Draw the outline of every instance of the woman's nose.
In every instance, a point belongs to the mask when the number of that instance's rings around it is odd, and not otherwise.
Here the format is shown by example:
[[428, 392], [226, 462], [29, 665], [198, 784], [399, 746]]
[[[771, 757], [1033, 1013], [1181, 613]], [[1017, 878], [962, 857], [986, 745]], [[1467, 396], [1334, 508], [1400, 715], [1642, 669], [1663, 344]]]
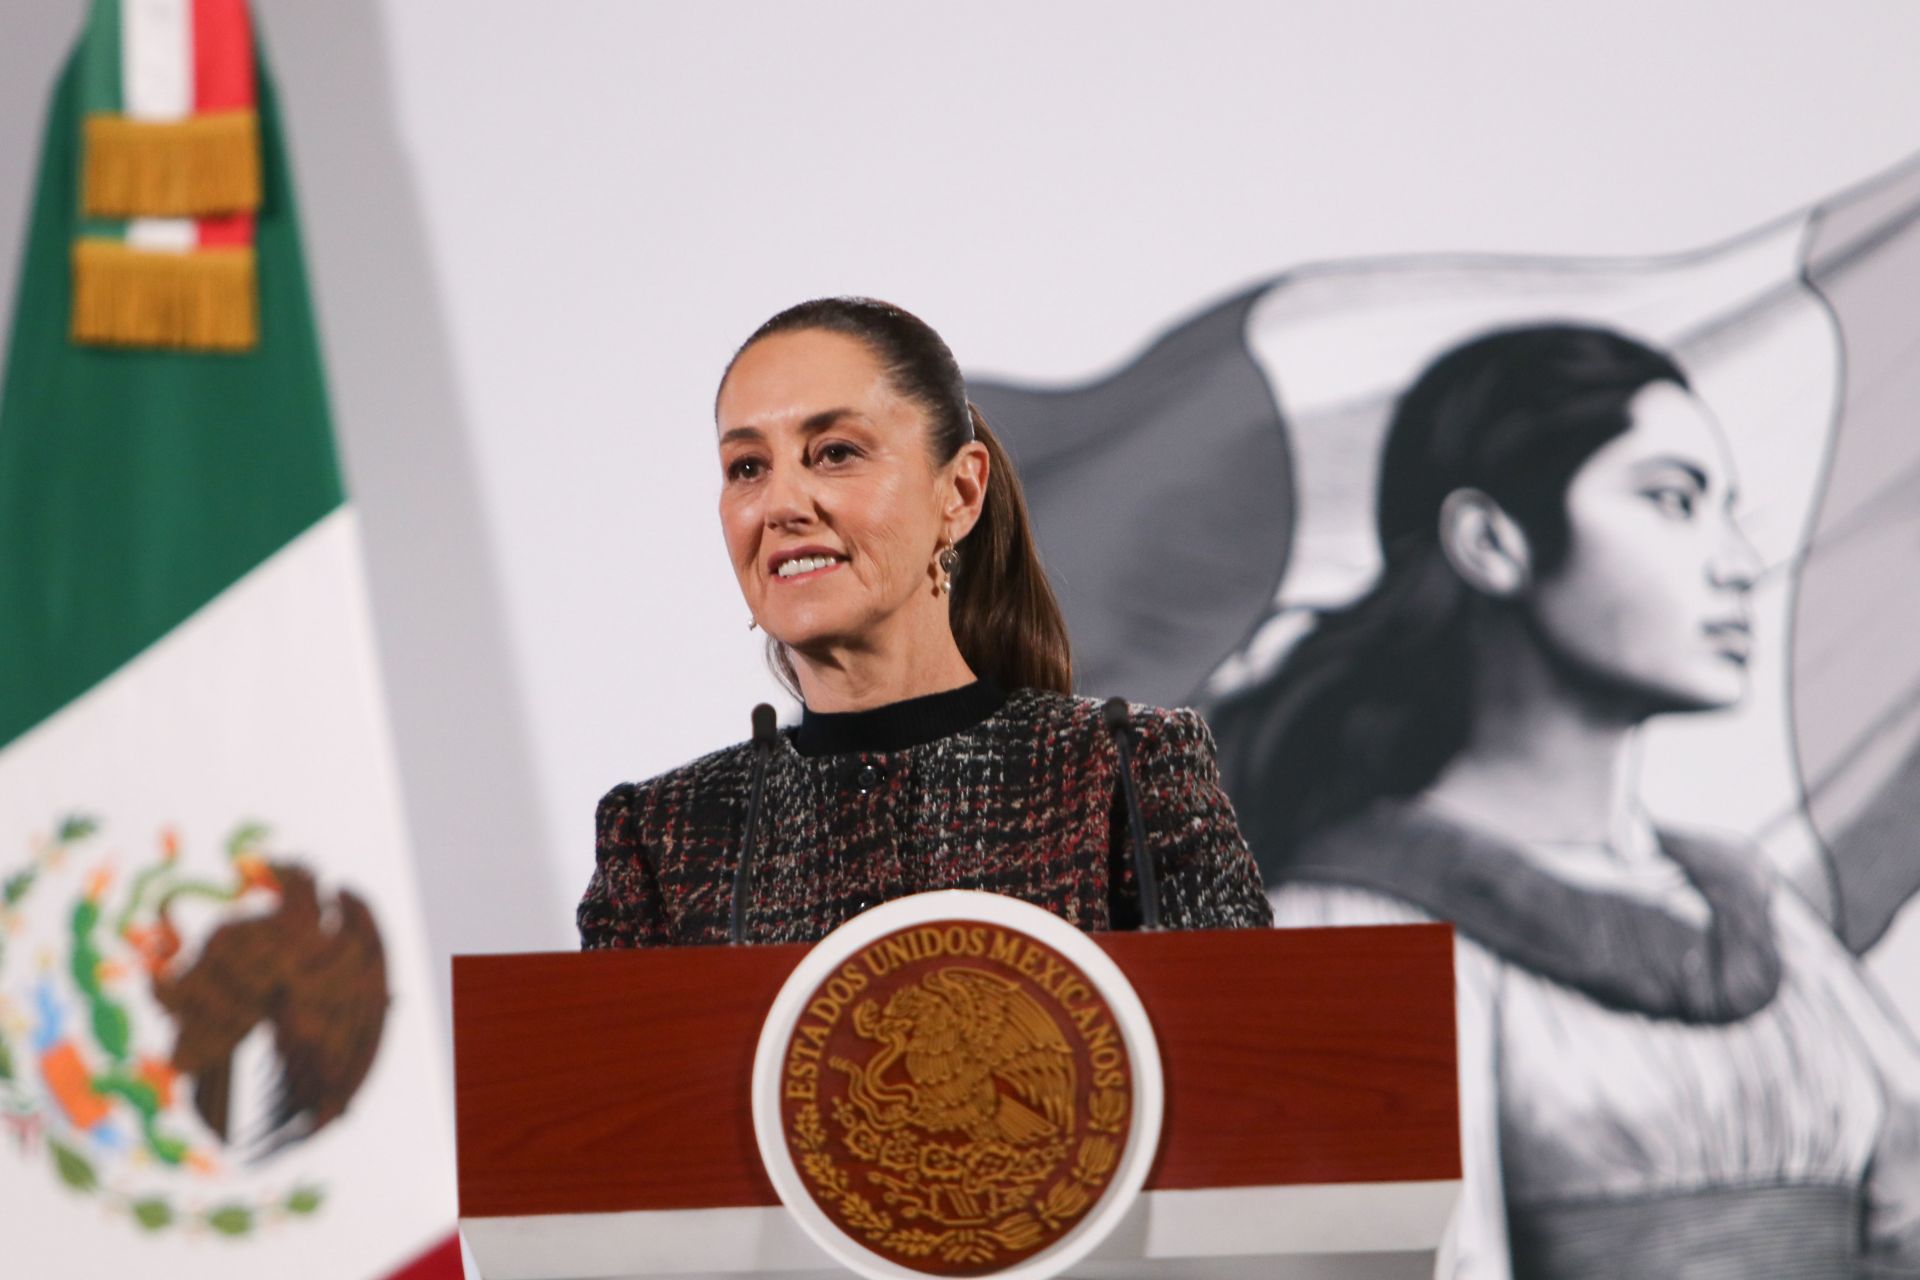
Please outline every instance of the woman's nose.
[[1750, 590], [1763, 574], [1764, 566], [1760, 554], [1737, 521], [1728, 519], [1723, 545], [1710, 567], [1710, 574], [1716, 586], [1742, 591]]
[[815, 510], [809, 477], [803, 468], [776, 467], [769, 474], [764, 492], [764, 518], [768, 527], [786, 527], [811, 520]]

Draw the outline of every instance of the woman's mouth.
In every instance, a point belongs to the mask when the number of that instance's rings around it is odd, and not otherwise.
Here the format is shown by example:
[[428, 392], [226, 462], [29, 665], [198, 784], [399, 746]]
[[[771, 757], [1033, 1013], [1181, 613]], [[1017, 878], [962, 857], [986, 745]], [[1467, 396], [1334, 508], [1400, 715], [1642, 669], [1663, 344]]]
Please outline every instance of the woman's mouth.
[[1704, 629], [1711, 642], [1722, 657], [1744, 667], [1750, 662], [1752, 647], [1752, 625], [1743, 619], [1707, 623]]
[[784, 582], [816, 577], [836, 569], [846, 560], [842, 557], [826, 553], [813, 553], [779, 558], [774, 567], [772, 576]]

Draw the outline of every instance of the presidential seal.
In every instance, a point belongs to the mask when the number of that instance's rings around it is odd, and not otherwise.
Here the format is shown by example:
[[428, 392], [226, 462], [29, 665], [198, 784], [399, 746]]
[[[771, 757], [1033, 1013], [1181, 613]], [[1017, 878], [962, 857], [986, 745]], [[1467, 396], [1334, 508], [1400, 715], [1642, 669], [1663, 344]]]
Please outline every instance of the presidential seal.
[[1118, 969], [1089, 938], [1049, 913], [1012, 899], [982, 893], [943, 892], [902, 899], [865, 914], [824, 940], [790, 978], [764, 1028], [755, 1069], [755, 1117], [762, 1153], [783, 1201], [828, 1252], [868, 1276], [1050, 1276], [1094, 1248], [1138, 1190], [1158, 1136], [1159, 1062], [1144, 1012]]

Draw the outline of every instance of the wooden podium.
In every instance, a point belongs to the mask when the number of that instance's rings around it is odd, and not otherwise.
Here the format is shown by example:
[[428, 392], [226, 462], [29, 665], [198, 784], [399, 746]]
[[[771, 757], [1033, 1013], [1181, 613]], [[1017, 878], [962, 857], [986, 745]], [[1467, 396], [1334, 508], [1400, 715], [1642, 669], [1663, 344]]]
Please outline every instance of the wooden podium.
[[[1069, 1273], [1082, 1276], [1426, 1277], [1459, 1188], [1451, 930], [1430, 926], [1093, 935], [1135, 988], [1154, 1026], [1165, 1074], [1165, 1119], [1157, 1156], [1140, 1197], [1113, 1233]], [[453, 971], [461, 1228], [486, 1280], [600, 1280], [617, 1277], [844, 1274], [782, 1209], [756, 1151], [748, 1086], [760, 1025], [805, 945], [459, 957]]]

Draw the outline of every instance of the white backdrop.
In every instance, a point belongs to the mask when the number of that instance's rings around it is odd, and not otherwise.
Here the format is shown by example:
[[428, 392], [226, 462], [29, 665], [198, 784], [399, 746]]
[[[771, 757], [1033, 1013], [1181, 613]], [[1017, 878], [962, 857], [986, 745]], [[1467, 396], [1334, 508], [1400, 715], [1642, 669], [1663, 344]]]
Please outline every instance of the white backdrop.
[[[748, 708], [772, 692], [719, 545], [709, 424], [714, 380], [734, 345], [766, 314], [805, 295], [865, 291], [901, 302], [940, 327], [969, 369], [1034, 380], [1074, 379], [1118, 363], [1152, 332], [1231, 289], [1306, 260], [1436, 250], [1650, 254], [1715, 242], [1920, 153], [1920, 6], [1907, 1], [1620, 0], [1582, 12], [1520, 0], [1449, 3], [947, 5], [622, 3], [617, 0], [256, 0], [287, 116], [342, 445], [364, 519], [384, 664], [434, 947], [449, 952], [572, 947], [571, 906], [590, 869], [593, 802], [604, 789], [746, 735]], [[6, 0], [0, 33], [0, 294], [9, 300], [46, 91], [79, 23], [82, 0]]]

